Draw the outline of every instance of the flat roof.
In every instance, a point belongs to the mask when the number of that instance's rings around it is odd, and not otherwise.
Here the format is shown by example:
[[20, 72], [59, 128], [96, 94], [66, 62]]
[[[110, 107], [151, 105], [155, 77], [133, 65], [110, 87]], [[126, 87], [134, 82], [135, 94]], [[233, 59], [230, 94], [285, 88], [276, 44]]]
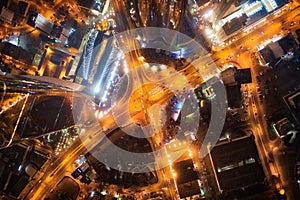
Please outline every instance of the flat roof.
[[251, 69], [249, 68], [245, 68], [247, 69], [241, 69], [237, 70], [236, 74], [236, 78], [235, 78], [239, 84], [253, 83], [252, 82]]
[[241, 86], [239, 85], [235, 85], [233, 86], [225, 86], [226, 90], [228, 105], [231, 108], [239, 108], [241, 104], [241, 94], [240, 90]]
[[176, 182], [179, 184], [181, 184], [196, 180], [200, 179], [199, 178], [197, 173], [194, 169], [193, 162], [190, 158], [189, 160], [185, 160], [175, 163], [173, 167], [177, 175], [176, 178]]
[[265, 176], [258, 153], [255, 142], [254, 136], [248, 136], [240, 138], [230, 141], [221, 142], [214, 147], [211, 152], [212, 157], [214, 166], [216, 170], [217, 176], [221, 189], [227, 191], [231, 191], [236, 190], [261, 183], [265, 180]]
[[182, 198], [191, 197], [195, 195], [199, 195], [201, 193], [200, 188], [198, 183], [199, 182], [195, 180], [190, 182], [177, 185], [178, 191], [180, 198]]

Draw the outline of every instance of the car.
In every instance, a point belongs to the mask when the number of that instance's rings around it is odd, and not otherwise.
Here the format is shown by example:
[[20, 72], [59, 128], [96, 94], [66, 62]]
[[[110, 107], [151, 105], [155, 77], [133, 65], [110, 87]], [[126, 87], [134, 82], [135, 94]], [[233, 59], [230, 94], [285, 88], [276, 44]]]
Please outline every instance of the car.
[[257, 91], [258, 93], [261, 92], [260, 88], [257, 88]]
[[270, 81], [268, 80], [266, 80], [265, 83], [266, 84], [268, 85]]
[[162, 197], [164, 193], [162, 192], [164, 191], [155, 191], [154, 193], [154, 191], [150, 193], [150, 197], [153, 198], [158, 198]]
[[82, 172], [81, 168], [77, 168], [71, 173], [73, 174], [71, 174], [74, 179], [77, 179], [82, 173]]
[[80, 182], [87, 184], [90, 184], [91, 182], [91, 180], [88, 175], [83, 175], [81, 179], [80, 178]]

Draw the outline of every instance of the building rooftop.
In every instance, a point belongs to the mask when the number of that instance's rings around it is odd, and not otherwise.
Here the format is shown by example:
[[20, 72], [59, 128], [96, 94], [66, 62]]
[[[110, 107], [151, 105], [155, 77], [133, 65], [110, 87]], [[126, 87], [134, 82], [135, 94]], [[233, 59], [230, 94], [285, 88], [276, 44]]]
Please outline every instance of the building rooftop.
[[218, 144], [212, 149], [211, 153], [214, 167], [215, 167], [217, 175], [221, 190], [230, 192], [236, 190], [261, 183], [265, 180], [265, 176], [258, 153], [254, 138], [254, 136], [246, 136], [235, 140], [222, 142]]
[[175, 163], [173, 167], [175, 172], [176, 172], [176, 181], [180, 198], [182, 198], [191, 197], [195, 195], [199, 195], [200, 193], [199, 178], [197, 173], [194, 168], [193, 162], [190, 158], [189, 160], [185, 160]]
[[189, 160], [185, 160], [175, 163], [173, 167], [177, 174], [176, 178], [176, 182], [179, 184], [188, 182], [199, 179], [197, 173], [194, 169], [193, 162], [190, 158]]
[[252, 83], [251, 69], [249, 68], [245, 69], [241, 69], [237, 70], [235, 76], [235, 80], [236, 80], [238, 84], [243, 84]]
[[226, 90], [228, 105], [228, 107], [233, 108], [239, 108], [241, 105], [241, 94], [240, 90], [241, 86], [239, 85], [236, 85], [232, 86], [226, 86]]

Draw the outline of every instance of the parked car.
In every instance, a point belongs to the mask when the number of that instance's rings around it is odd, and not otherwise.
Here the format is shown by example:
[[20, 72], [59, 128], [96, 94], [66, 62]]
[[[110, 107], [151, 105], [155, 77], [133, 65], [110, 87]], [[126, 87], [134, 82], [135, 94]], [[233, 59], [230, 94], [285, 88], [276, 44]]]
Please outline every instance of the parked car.
[[76, 168], [74, 172], [71, 173], [73, 174], [71, 174], [74, 179], [78, 178], [82, 173], [82, 172], [81, 168]]
[[80, 178], [80, 182], [84, 183], [89, 184], [91, 183], [91, 179], [87, 176], [89, 175], [83, 175], [81, 179]]

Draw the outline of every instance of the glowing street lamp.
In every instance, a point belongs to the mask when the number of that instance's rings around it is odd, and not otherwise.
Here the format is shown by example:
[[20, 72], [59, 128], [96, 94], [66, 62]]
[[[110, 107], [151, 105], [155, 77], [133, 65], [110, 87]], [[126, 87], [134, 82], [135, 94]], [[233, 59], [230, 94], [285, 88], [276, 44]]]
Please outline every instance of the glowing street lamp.
[[211, 17], [213, 14], [213, 10], [209, 10], [209, 11], [205, 13], [203, 17], [207, 19]]
[[174, 179], [177, 175], [174, 171], [172, 174], [172, 175]]

